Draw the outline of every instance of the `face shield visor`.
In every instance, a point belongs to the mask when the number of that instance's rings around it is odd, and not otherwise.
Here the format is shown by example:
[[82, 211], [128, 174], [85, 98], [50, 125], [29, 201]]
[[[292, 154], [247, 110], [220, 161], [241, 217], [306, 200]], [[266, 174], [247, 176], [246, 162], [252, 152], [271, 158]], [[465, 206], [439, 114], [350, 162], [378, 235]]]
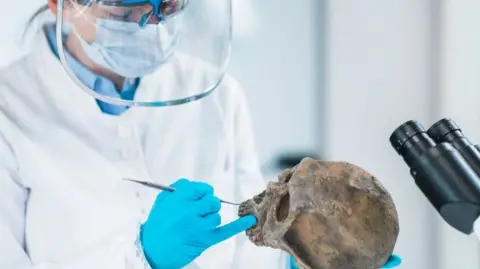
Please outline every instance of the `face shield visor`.
[[[232, 7], [231, 0], [58, 0], [56, 28], [56, 40], [61, 62], [71, 79], [82, 89], [100, 101], [123, 106], [166, 106], [182, 104], [203, 98], [213, 92], [221, 81], [225, 73], [231, 47]], [[77, 72], [79, 64], [101, 77], [115, 81], [116, 91], [100, 91], [96, 83], [81, 76]], [[139, 80], [146, 81], [137, 88], [134, 94], [125, 94], [123, 84]]]

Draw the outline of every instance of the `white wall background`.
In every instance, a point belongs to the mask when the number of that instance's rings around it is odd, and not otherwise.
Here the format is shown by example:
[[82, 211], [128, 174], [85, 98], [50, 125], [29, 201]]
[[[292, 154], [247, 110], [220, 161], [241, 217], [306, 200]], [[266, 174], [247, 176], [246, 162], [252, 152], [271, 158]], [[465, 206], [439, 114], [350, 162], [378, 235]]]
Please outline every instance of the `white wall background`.
[[302, 0], [302, 4], [295, 4], [291, 1], [280, 0], [251, 0], [251, 11], [243, 13], [252, 15], [236, 19], [256, 22], [250, 33], [236, 36], [231, 63], [230, 70], [242, 84], [247, 92], [251, 106], [257, 137], [260, 157], [263, 164], [267, 164], [280, 152], [294, 150], [318, 150], [322, 137], [323, 132], [318, 131], [322, 116], [319, 112], [322, 104], [317, 96], [322, 93], [321, 86], [323, 75], [323, 64], [319, 58], [324, 52], [318, 41], [323, 37], [320, 24], [323, 10], [320, 8], [322, 1], [316, 0]]
[[365, 1], [331, 0], [328, 5], [328, 25], [327, 100], [327, 124], [325, 128], [327, 134], [328, 156], [333, 159], [346, 160], [361, 165], [378, 176], [391, 193], [396, 203], [400, 219], [400, 234], [396, 251], [405, 259], [402, 268], [414, 269], [425, 268], [439, 268], [435, 258], [436, 236], [436, 219], [434, 211], [417, 188], [405, 164], [389, 144], [389, 137], [396, 128], [407, 120], [414, 119], [427, 125], [432, 123], [432, 105], [431, 39], [432, 1], [404, 0], [371, 0]]

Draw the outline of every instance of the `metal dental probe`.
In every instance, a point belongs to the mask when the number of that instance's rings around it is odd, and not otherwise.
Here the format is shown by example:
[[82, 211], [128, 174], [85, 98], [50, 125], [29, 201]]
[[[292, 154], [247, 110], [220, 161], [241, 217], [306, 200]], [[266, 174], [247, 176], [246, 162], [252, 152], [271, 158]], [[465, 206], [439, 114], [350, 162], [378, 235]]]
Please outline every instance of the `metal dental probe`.
[[[171, 187], [158, 184], [149, 182], [140, 181], [132, 179], [124, 178], [124, 180], [140, 184], [147, 187], [155, 189], [160, 190], [171, 192], [177, 191], [176, 190], [176, 189]], [[242, 205], [239, 203], [235, 203], [223, 200], [219, 200], [223, 203], [233, 205], [238, 206]]]

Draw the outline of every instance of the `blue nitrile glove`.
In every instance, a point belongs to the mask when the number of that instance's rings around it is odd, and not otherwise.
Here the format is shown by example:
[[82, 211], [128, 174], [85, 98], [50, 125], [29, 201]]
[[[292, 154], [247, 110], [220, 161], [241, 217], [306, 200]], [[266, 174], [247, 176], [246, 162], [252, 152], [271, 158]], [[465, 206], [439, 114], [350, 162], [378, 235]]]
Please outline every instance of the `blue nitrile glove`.
[[[380, 269], [394, 268], [401, 264], [401, 259], [399, 256], [392, 254], [389, 259]], [[297, 265], [296, 265], [293, 257], [291, 255], [290, 257], [290, 261], [291, 269], [299, 269]]]
[[402, 261], [402, 259], [398, 256], [394, 254], [392, 254], [389, 259], [381, 269], [388, 268], [394, 268], [400, 265]]
[[182, 268], [189, 264], [210, 247], [248, 229], [256, 224], [256, 218], [252, 216], [246, 216], [221, 227], [217, 227], [221, 224], [221, 218], [219, 212], [221, 205], [219, 198], [215, 197], [213, 188], [208, 184], [197, 182], [191, 182], [182, 178], [171, 186], [177, 190], [173, 192], [162, 191], [157, 197], [146, 223], [142, 226], [141, 237], [140, 237], [146, 258], [153, 269], [171, 269]]
[[290, 256], [290, 265], [291, 269], [299, 269], [299, 268], [296, 264], [294, 259], [293, 256]]

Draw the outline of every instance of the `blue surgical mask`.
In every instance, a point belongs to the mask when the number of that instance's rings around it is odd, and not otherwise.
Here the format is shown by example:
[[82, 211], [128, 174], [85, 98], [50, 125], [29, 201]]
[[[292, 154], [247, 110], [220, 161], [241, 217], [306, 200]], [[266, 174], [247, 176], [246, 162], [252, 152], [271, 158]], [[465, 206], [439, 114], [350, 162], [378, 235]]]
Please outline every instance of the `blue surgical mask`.
[[102, 67], [122, 76], [132, 78], [145, 76], [152, 73], [168, 60], [175, 50], [178, 40], [180, 29], [181, 18], [174, 18], [173, 20], [157, 24], [148, 24], [143, 27], [139, 26], [138, 23], [124, 22], [97, 19], [95, 40], [92, 42], [87, 42], [77, 34], [84, 51], [89, 58], [95, 63]]

